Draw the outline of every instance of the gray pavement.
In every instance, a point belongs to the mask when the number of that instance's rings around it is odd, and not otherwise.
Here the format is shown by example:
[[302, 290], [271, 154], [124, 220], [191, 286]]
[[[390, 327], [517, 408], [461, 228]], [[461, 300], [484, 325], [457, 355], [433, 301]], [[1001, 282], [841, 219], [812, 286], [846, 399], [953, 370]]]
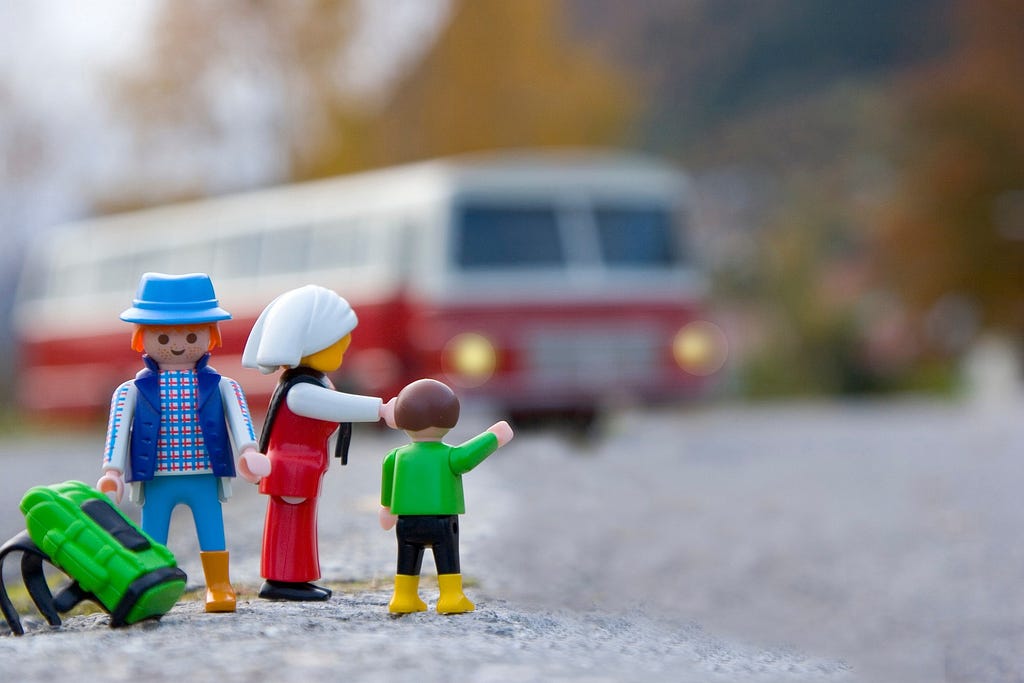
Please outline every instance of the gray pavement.
[[[322, 605], [268, 603], [254, 599], [264, 501], [241, 481], [226, 508], [233, 577], [244, 593], [236, 615], [205, 615], [196, 602], [181, 603], [160, 622], [112, 632], [102, 616], [72, 617], [58, 632], [35, 626], [27, 638], [0, 638], [1, 680], [34, 681], [77, 672], [113, 680], [212, 680], [273, 679], [292, 672], [310, 680], [638, 680], [642, 675], [677, 681], [738, 680], [985, 681], [1024, 680], [1024, 550], [1016, 541], [1024, 524], [1019, 482], [1024, 481], [1024, 401], [980, 407], [950, 403], [904, 402], [672, 409], [624, 412], [609, 422], [604, 438], [584, 448], [546, 431], [525, 433], [465, 478], [468, 512], [463, 521], [463, 568], [478, 612], [451, 618], [429, 613], [393, 619], [385, 611], [394, 560], [394, 537], [376, 527], [379, 460], [403, 435], [358, 429], [349, 466], [328, 471], [320, 507], [321, 559], [326, 579], [340, 583], [334, 599]], [[7, 538], [22, 526], [16, 503], [27, 486], [75, 478], [93, 482], [97, 475], [103, 429], [0, 440], [0, 536]], [[196, 585], [201, 574], [188, 514], [178, 511], [169, 544]], [[486, 427], [494, 416], [468, 415], [452, 435], [456, 442]]]

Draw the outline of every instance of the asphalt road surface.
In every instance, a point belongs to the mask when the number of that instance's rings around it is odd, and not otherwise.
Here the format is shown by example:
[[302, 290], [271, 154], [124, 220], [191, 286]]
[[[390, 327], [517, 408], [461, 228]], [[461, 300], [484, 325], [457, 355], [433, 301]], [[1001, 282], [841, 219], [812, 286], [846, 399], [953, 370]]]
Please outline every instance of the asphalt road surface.
[[[879, 403], [731, 406], [626, 412], [611, 419], [602, 438], [585, 447], [548, 431], [520, 432], [512, 443], [465, 477], [468, 513], [462, 523], [462, 565], [477, 612], [446, 618], [431, 612], [395, 619], [385, 613], [396, 553], [392, 534], [378, 529], [376, 518], [380, 460], [404, 435], [357, 429], [348, 467], [331, 465], [320, 506], [321, 564], [337, 595], [325, 605], [271, 603], [255, 599], [264, 500], [241, 480], [225, 509], [233, 578], [243, 594], [235, 615], [205, 615], [194, 600], [180, 604], [159, 622], [111, 631], [102, 615], [74, 617], [53, 632], [32, 616], [27, 637], [0, 637], [1, 681], [53, 681], [66, 676], [112, 680], [295, 680], [659, 680], [1024, 681], [1024, 504], [1019, 493], [1024, 477], [1024, 403], [1016, 399], [985, 405], [907, 401]], [[0, 441], [0, 536], [7, 538], [23, 527], [16, 503], [33, 484], [97, 479], [103, 434], [94, 430], [23, 435]], [[202, 580], [189, 513], [177, 511], [169, 544], [195, 586]], [[451, 437], [458, 442], [485, 428], [495, 416], [467, 415]], [[425, 579], [424, 597], [430, 604], [436, 596]]]

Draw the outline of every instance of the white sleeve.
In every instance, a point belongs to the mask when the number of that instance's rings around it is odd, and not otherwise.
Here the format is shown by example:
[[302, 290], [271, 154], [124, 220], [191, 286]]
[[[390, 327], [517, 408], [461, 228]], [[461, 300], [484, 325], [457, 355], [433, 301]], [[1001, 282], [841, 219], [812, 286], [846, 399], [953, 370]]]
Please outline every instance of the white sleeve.
[[132, 422], [137, 399], [137, 389], [133, 380], [124, 383], [113, 393], [103, 463], [103, 469], [114, 469], [125, 474], [130, 443]]
[[291, 388], [287, 393], [286, 402], [289, 409], [296, 414], [315, 419], [337, 422], [373, 422], [378, 421], [383, 400], [379, 398], [347, 394], [310, 383], [300, 383]]
[[246, 400], [241, 388], [236, 381], [222, 376], [219, 387], [223, 402], [225, 417], [234, 447], [237, 454], [249, 447], [256, 448], [257, 446], [252, 420]]

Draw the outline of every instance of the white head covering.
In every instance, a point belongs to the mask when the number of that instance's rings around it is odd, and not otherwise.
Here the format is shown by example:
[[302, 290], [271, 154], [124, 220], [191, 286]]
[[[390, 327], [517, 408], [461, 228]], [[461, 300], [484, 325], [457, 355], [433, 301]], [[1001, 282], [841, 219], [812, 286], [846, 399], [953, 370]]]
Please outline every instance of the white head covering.
[[242, 357], [242, 366], [258, 369], [264, 374], [272, 373], [282, 366], [297, 367], [302, 358], [327, 348], [351, 332], [358, 323], [356, 315], [346, 300], [331, 290], [315, 285], [308, 285], [284, 293], [272, 301], [259, 316], [248, 338]]

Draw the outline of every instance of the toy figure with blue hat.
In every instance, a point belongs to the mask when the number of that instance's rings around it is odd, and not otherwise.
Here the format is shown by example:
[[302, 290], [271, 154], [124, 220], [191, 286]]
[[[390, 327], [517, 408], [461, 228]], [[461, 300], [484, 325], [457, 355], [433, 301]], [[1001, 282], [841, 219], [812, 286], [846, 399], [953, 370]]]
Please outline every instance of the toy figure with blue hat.
[[120, 318], [126, 322], [148, 325], [173, 325], [210, 324], [231, 318], [230, 313], [220, 308], [209, 276], [199, 273], [175, 276], [156, 273], [147, 273], [142, 276], [132, 307], [121, 313]]
[[134, 325], [130, 347], [143, 354], [144, 367], [133, 379], [123, 383], [113, 394], [101, 476], [96, 487], [121, 502], [126, 482], [130, 483], [130, 498], [142, 507], [141, 528], [158, 543], [166, 544], [172, 510], [180, 503], [190, 507], [197, 531], [206, 583], [206, 612], [234, 612], [236, 597], [230, 582], [221, 503], [231, 496], [231, 479], [237, 476], [234, 455], [238, 456], [237, 474], [254, 484], [270, 472], [270, 462], [258, 449], [247, 401], [238, 383], [217, 373], [209, 364], [210, 351], [221, 344], [219, 321], [230, 319], [230, 313], [220, 307], [210, 277], [201, 273], [174, 275], [147, 273], [142, 276], [133, 304], [120, 315], [121, 319]]

